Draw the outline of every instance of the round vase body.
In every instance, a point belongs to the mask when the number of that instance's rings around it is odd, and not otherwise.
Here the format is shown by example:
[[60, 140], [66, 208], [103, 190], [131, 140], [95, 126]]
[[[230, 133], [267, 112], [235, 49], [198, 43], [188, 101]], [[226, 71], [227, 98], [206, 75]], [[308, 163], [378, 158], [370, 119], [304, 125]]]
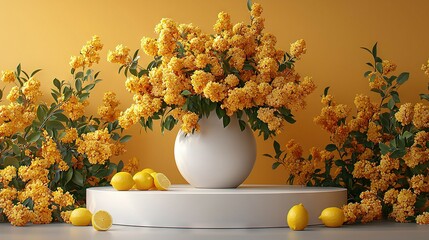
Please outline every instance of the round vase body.
[[213, 111], [208, 118], [204, 117], [199, 120], [200, 131], [192, 134], [186, 134], [180, 130], [176, 138], [174, 150], [175, 160], [179, 171], [188, 183], [197, 188], [236, 188], [248, 177], [253, 167], [256, 157], [256, 141], [250, 128], [247, 124], [243, 132], [241, 130], [236, 117], [232, 117], [228, 126], [224, 128], [222, 119], [219, 119]]

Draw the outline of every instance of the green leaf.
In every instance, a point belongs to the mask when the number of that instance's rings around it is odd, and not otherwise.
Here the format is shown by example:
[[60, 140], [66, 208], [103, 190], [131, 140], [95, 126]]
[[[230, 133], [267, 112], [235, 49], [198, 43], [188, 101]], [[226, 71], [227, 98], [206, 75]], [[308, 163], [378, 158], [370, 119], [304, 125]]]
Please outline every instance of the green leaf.
[[328, 94], [329, 88], [331, 87], [326, 87], [323, 92], [324, 95], [322, 96], [327, 96]]
[[393, 100], [394, 100], [395, 103], [400, 103], [400, 100], [399, 95], [397, 91], [393, 91], [389, 93], [391, 94]]
[[408, 72], [404, 72], [400, 74], [397, 79], [397, 83], [401, 85], [401, 84], [405, 83], [408, 79], [409, 78], [409, 74]]
[[276, 155], [276, 156], [278, 155], [279, 157], [281, 153], [282, 153], [280, 144], [275, 140], [274, 139], [273, 145]]
[[41, 135], [41, 132], [33, 132], [33, 133], [27, 136], [27, 140], [30, 144], [31, 143], [35, 142], [40, 139]]
[[392, 158], [400, 158], [404, 156], [405, 156], [406, 152], [406, 150], [404, 149], [398, 149], [394, 151], [393, 151], [390, 156]]
[[128, 142], [132, 137], [131, 135], [126, 135], [122, 137], [119, 141], [122, 143]]
[[263, 154], [263, 156], [271, 158], [273, 158], [273, 156], [269, 154]]
[[251, 11], [252, 5], [252, 1], [251, 0], [247, 0], [247, 7], [249, 11]]
[[413, 134], [411, 132], [407, 131], [406, 131], [401, 135], [405, 138], [409, 138], [413, 136]]
[[79, 79], [78, 78], [75, 82], [75, 84], [76, 90], [80, 92], [82, 89], [82, 81]]
[[239, 124], [241, 131], [244, 131], [246, 127], [246, 122], [240, 119], [239, 122]]
[[[420, 94], [419, 97], [420, 95], [420, 99], [429, 101], [429, 94]], [[1, 100], [1, 96], [0, 98]]]
[[229, 125], [230, 121], [230, 117], [225, 115], [223, 118], [223, 126], [225, 127]]
[[56, 77], [53, 81], [54, 86], [56, 86], [59, 91], [61, 88], [61, 83]]
[[17, 170], [20, 167], [18, 159], [17, 159], [14, 157], [9, 156], [4, 159], [3, 163], [5, 167], [8, 166], [14, 166]]
[[123, 161], [121, 160], [120, 160], [117, 166], [117, 172], [119, 172], [123, 169], [124, 165]]
[[296, 120], [292, 117], [294, 116], [284, 116], [284, 119], [288, 122], [292, 124], [296, 122]]
[[46, 122], [46, 126], [47, 128], [56, 129], [60, 130], [65, 128], [63, 124], [59, 121], [54, 120]]
[[368, 72], [367, 70], [364, 74], [364, 76], [366, 79], [369, 75], [370, 74], [373, 72], [370, 70]]
[[189, 90], [183, 90], [181, 93], [182, 96], [188, 96], [192, 94]]
[[85, 99], [89, 98], [90, 94], [88, 91], [87, 93], [83, 93], [79, 95], [79, 100], [82, 101], [87, 100]]
[[39, 105], [37, 109], [37, 116], [39, 121], [42, 122], [44, 121], [42, 120], [44, 120], [46, 116], [46, 112], [44, 107], [41, 105]]
[[226, 111], [219, 106], [216, 108], [216, 113], [219, 119], [225, 116], [226, 115]]
[[379, 145], [380, 150], [382, 155], [383, 155], [387, 154], [390, 150], [389, 146], [388, 146], [385, 144], [380, 142]]
[[330, 152], [334, 152], [333, 151], [337, 150], [337, 146], [334, 144], [329, 144], [325, 147], [325, 151], [326, 150]]
[[341, 167], [346, 165], [346, 163], [342, 160], [336, 160], [335, 163], [335, 165]]
[[73, 176], [73, 168], [69, 168], [69, 170], [68, 170], [64, 179], [64, 184], [65, 186], [68, 182], [69, 183]]
[[84, 74], [83, 72], [80, 72], [76, 73], [75, 77], [76, 79], [81, 78], [83, 78]]
[[30, 76], [31, 77], [32, 77], [36, 74], [42, 70], [43, 69], [38, 69], [34, 71], [33, 71]]
[[29, 197], [23, 201], [22, 204], [23, 205], [31, 210], [33, 210], [34, 206], [34, 203], [31, 197]]
[[279, 165], [281, 165], [281, 162], [275, 162], [272, 164], [272, 168], [274, 171], [277, 167], [278, 168]]
[[376, 70], [381, 74], [383, 74], [383, 67], [381, 62], [377, 62], [376, 65]]
[[21, 151], [18, 145], [14, 144], [12, 146], [13, 151], [15, 155], [20, 155], [21, 153]]
[[387, 107], [392, 110], [393, 110], [393, 109], [395, 106], [395, 102], [393, 98], [391, 98], [388, 102]]
[[379, 43], [376, 42], [373, 47], [372, 50], [372, 54], [374, 58], [377, 58], [377, 44]]
[[81, 172], [76, 170], [77, 171], [74, 171], [72, 179], [72, 182], [79, 186], [83, 187], [84, 185], [84, 181], [83, 176]]

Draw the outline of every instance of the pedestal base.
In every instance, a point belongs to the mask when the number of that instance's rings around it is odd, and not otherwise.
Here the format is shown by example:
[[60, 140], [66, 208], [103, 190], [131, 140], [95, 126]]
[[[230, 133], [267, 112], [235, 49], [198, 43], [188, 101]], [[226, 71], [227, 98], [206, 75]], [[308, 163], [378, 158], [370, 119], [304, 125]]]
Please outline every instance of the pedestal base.
[[283, 185], [245, 185], [235, 189], [199, 189], [193, 188], [188, 185], [173, 185], [168, 191], [117, 191], [110, 187], [99, 187], [87, 189], [87, 208], [93, 213], [98, 210], [106, 210], [112, 215], [114, 224], [125, 225], [155, 227], [202, 228], [250, 228], [287, 227], [286, 218], [287, 213], [293, 205], [303, 203], [309, 213], [309, 225], [322, 224], [318, 218], [323, 208], [335, 206], [340, 207], [347, 202], [347, 190], [342, 188], [293, 186]]

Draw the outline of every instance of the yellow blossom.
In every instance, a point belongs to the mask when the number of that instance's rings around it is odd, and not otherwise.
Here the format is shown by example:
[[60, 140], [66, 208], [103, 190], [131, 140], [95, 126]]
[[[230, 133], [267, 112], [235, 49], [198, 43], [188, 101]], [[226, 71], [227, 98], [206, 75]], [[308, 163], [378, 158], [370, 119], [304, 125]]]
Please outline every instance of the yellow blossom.
[[40, 89], [40, 81], [33, 77], [32, 77], [27, 81], [26, 81], [21, 89], [23, 94], [29, 102], [34, 103], [35, 103], [38, 97], [42, 95], [42, 92], [38, 89]]
[[1, 80], [6, 83], [13, 83], [16, 79], [16, 77], [13, 71], [7, 70], [1, 72]]
[[98, 113], [101, 117], [101, 119], [107, 122], [112, 122], [116, 120], [120, 113], [119, 109], [116, 108], [119, 106], [119, 102], [116, 98], [116, 94], [114, 92], [108, 91], [104, 93], [103, 98], [103, 105], [99, 107], [98, 108]]
[[129, 54], [130, 49], [127, 47], [120, 44], [121, 45], [117, 45], [115, 50], [113, 51], [109, 50], [107, 58], [107, 61], [113, 63], [118, 63], [122, 65], [126, 65], [130, 63], [131, 61], [131, 57]]
[[90, 103], [87, 101], [79, 101], [79, 99], [74, 95], [73, 95], [66, 101], [65, 102], [63, 96], [60, 100], [61, 103], [62, 101], [61, 109], [65, 111], [69, 116], [70, 120], [76, 120], [83, 116], [84, 115], [85, 107]]
[[7, 99], [11, 102], [15, 102], [19, 97], [20, 91], [18, 86], [16, 86], [12, 87], [12, 88], [7, 96]]
[[414, 110], [413, 123], [418, 129], [429, 128], [429, 106], [425, 105], [422, 103], [416, 103], [414, 107]]
[[411, 123], [413, 119], [414, 113], [414, 109], [411, 103], [404, 103], [406, 104], [402, 104], [399, 109], [398, 112], [395, 113], [395, 116], [396, 120], [402, 124], [402, 126], [405, 126]]
[[156, 40], [151, 38], [145, 37], [144, 36], [141, 40], [141, 47], [146, 54], [150, 56], [157, 56], [158, 52], [158, 48]]
[[61, 142], [66, 143], [71, 143], [75, 141], [78, 137], [78, 133], [76, 128], [70, 128], [65, 131], [65, 135], [64, 136], [61, 140]]
[[416, 223], [421, 225], [424, 224], [429, 224], [429, 212], [423, 212], [423, 213], [417, 216], [416, 219]]
[[199, 127], [198, 123], [199, 117], [198, 115], [192, 112], [186, 112], [182, 117], [182, 125], [181, 130], [186, 133], [192, 133], [195, 129], [195, 131], [199, 131]]
[[300, 39], [291, 44], [290, 49], [290, 54], [296, 58], [298, 59], [302, 56], [301, 55], [306, 53], [306, 43], [304, 39]]
[[0, 171], [0, 183], [2, 183], [4, 187], [7, 187], [14, 177], [15, 178], [17, 175], [17, 169], [13, 166], [8, 166], [1, 170]]
[[122, 170], [123, 172], [127, 172], [131, 174], [133, 174], [137, 172], [139, 168], [139, 162], [138, 158], [134, 157], [128, 160], [130, 161], [127, 162]]
[[23, 206], [21, 203], [17, 203], [19, 204], [13, 206], [10, 210], [6, 211], [5, 213], [10, 223], [15, 226], [23, 226], [27, 224], [31, 219], [33, 215], [32, 211], [27, 207]]
[[110, 140], [110, 135], [106, 127], [105, 129], [87, 133], [88, 134], [82, 134], [82, 139], [76, 139], [76, 143], [78, 147], [77, 151], [82, 154], [85, 154], [91, 164], [104, 164], [104, 162], [112, 156], [112, 149], [113, 145]]
[[392, 63], [388, 60], [383, 60], [382, 64], [383, 74], [386, 75], [396, 70], [397, 65], [393, 63]]
[[75, 201], [72, 195], [68, 192], [64, 193], [63, 189], [59, 187], [58, 186], [57, 190], [52, 192], [52, 201], [56, 204], [58, 204], [61, 208], [74, 205]]

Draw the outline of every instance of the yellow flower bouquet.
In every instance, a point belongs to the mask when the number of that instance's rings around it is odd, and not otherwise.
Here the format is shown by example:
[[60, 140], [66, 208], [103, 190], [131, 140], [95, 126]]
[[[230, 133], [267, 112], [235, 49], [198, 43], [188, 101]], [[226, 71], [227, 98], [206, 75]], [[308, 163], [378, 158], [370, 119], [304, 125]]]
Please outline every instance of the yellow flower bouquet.
[[218, 19], [213, 27], [215, 34], [204, 33], [201, 29], [191, 24], [179, 24], [170, 19], [162, 19], [155, 29], [158, 36], [156, 39], [143, 37], [141, 41], [141, 47], [144, 53], [153, 58], [146, 68], [139, 65], [140, 57], [137, 50], [131, 57], [130, 49], [122, 45], [118, 45], [115, 50], [109, 51], [108, 61], [120, 64], [119, 73], [123, 70], [127, 78], [126, 89], [133, 94], [134, 103], [119, 116], [119, 125], [125, 129], [138, 122], [146, 129], [152, 129], [153, 120], [161, 119], [161, 128], [170, 130], [181, 120], [181, 130], [188, 134], [199, 130], [198, 120], [204, 116], [208, 117], [211, 112], [216, 112], [218, 118], [223, 120], [224, 127], [228, 125], [233, 115], [237, 116], [241, 129], [245, 128], [247, 120], [252, 129], [263, 135], [265, 139], [280, 132], [286, 122], [295, 123], [291, 110], [302, 109], [305, 105], [305, 97], [315, 90], [315, 85], [309, 77], [302, 78], [294, 69], [294, 64], [306, 51], [305, 41], [301, 39], [290, 45], [290, 53], [276, 48], [277, 37], [269, 33], [264, 33], [264, 20], [261, 16], [262, 8], [260, 4], [252, 4], [248, 1], [251, 21], [249, 25], [242, 22], [233, 25], [229, 15], [224, 12], [218, 13]]

